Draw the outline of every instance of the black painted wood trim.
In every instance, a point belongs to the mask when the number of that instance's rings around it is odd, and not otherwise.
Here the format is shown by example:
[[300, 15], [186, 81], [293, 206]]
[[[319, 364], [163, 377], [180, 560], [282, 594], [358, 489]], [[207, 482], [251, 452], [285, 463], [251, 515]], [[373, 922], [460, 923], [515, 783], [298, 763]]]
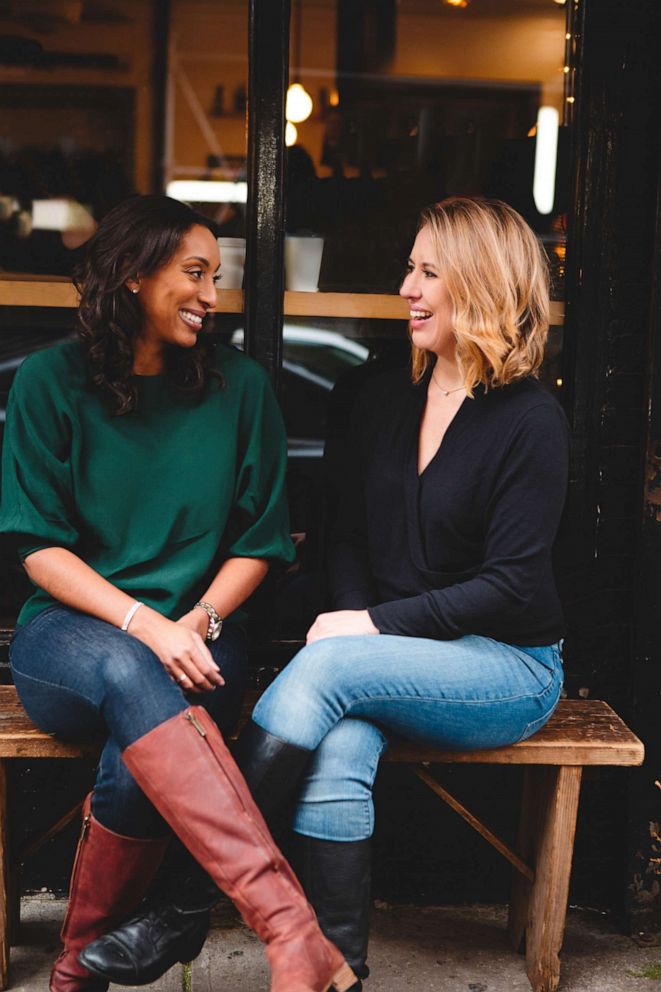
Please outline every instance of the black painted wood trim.
[[276, 387], [281, 362], [284, 289], [284, 234], [285, 208], [284, 169], [285, 165], [284, 110], [288, 79], [290, 0], [250, 0], [249, 25], [248, 152], [248, 198], [246, 224], [247, 244], [245, 279], [245, 351], [265, 367]]
[[661, 908], [649, 823], [658, 821], [658, 790], [654, 784], [658, 762], [658, 701], [661, 688], [661, 670], [640, 635], [647, 627], [658, 643], [659, 604], [650, 597], [659, 586], [646, 578], [647, 598], [643, 601], [638, 577], [644, 573], [645, 554], [653, 556], [656, 576], [661, 542], [652, 524], [643, 525], [646, 444], [650, 428], [649, 364], [654, 342], [654, 260], [661, 146], [658, 109], [661, 93], [661, 7], [656, 0], [583, 0], [578, 6], [579, 55], [577, 72], [574, 194], [568, 241], [565, 341], [566, 395], [573, 435], [570, 497], [559, 562], [567, 627], [565, 685], [570, 697], [579, 693], [607, 700], [648, 745], [649, 768], [632, 772], [627, 781], [613, 778], [588, 795], [582, 814], [583, 849], [591, 848], [590, 860], [577, 853], [571, 899], [626, 911], [631, 929], [644, 930], [653, 916], [657, 927]]
[[153, 58], [151, 75], [152, 79], [153, 104], [152, 113], [152, 192], [159, 193], [164, 192], [165, 176], [165, 149], [167, 98], [167, 87], [171, 14], [171, 0], [161, 0], [153, 4], [152, 19]]

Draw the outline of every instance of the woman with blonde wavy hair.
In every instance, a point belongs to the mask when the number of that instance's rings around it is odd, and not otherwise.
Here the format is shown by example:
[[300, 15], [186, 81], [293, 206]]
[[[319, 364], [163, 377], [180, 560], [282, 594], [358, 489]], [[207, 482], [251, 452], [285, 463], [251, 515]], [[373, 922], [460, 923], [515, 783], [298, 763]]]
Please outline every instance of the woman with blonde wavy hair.
[[372, 787], [380, 757], [392, 735], [444, 748], [468, 749], [501, 746], [529, 737], [548, 720], [560, 696], [562, 617], [551, 566], [551, 549], [564, 502], [568, 462], [568, 430], [560, 405], [536, 381], [548, 328], [548, 275], [544, 256], [532, 231], [514, 210], [500, 202], [455, 197], [424, 210], [400, 292], [409, 304], [412, 374], [393, 370], [373, 378], [356, 400], [339, 517], [329, 551], [332, 611], [318, 616], [307, 634], [307, 644], [262, 696], [239, 742], [238, 762], [267, 820], [298, 781], [301, 785], [294, 817], [294, 865], [323, 931], [338, 946], [358, 977], [356, 992], [365, 978], [370, 897], [369, 845], [374, 823]]

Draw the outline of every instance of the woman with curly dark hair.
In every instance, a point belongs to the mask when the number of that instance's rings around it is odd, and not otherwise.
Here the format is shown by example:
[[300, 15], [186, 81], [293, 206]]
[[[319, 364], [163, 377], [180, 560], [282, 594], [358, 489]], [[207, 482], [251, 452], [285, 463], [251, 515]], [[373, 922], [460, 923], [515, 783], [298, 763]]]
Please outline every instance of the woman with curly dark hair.
[[[263, 369], [238, 352], [211, 344], [203, 332], [205, 319], [216, 303], [217, 242], [209, 225], [186, 206], [159, 195], [128, 200], [109, 213], [90, 242], [78, 282], [80, 293], [80, 338], [31, 355], [18, 371], [10, 397], [4, 450], [1, 531], [12, 536], [35, 590], [21, 611], [10, 655], [15, 684], [28, 714], [43, 730], [70, 741], [106, 736], [94, 791], [87, 801], [62, 935], [64, 947], [52, 971], [50, 992], [102, 992], [108, 980], [80, 962], [79, 954], [88, 943], [117, 925], [139, 903], [153, 880], [172, 830], [267, 943], [274, 991], [307, 992], [347, 988], [355, 979], [337, 950], [322, 934], [291, 870], [274, 844], [218, 729], [234, 717], [241, 695], [246, 655], [241, 606], [263, 579], [272, 561], [292, 559], [284, 494], [285, 438], [278, 409]], [[182, 927], [174, 952], [185, 961], [198, 952], [207, 930], [196, 910], [193, 927]]]

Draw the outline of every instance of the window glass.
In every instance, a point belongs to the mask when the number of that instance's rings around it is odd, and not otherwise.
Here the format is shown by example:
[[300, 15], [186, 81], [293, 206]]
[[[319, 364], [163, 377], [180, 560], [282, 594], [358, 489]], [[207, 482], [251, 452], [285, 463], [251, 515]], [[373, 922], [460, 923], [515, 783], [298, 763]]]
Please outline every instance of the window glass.
[[24, 0], [1, 5], [0, 23], [0, 269], [10, 272], [68, 274], [100, 215], [134, 190], [146, 191], [152, 182], [154, 93], [152, 84], [153, 8], [148, 0], [109, 0], [105, 3]]
[[[0, 441], [4, 424], [7, 396], [15, 371], [27, 354], [74, 334], [75, 314], [68, 306], [48, 306], [50, 282], [68, 279], [98, 221], [114, 206], [131, 193], [164, 192], [172, 181], [192, 180], [206, 185], [176, 195], [218, 222], [218, 234], [233, 239], [221, 245], [224, 289], [240, 289], [243, 277], [245, 188], [247, 53], [247, 4], [240, 0], [172, 0], [167, 21], [160, 0], [22, 0], [0, 4], [0, 281], [21, 286], [21, 300], [35, 305], [0, 306]], [[0, 623], [11, 624], [26, 593], [23, 572], [13, 558], [0, 567]], [[241, 314], [217, 314], [214, 331], [225, 341], [243, 324]], [[219, 302], [228, 309], [240, 309], [239, 294], [226, 294]]]
[[0, 5], [0, 272], [69, 275], [97, 222], [112, 206], [134, 192], [164, 192], [172, 182], [192, 181], [203, 185], [171, 191], [218, 221], [220, 235], [244, 236], [246, 131], [247, 41], [247, 4], [233, 0], [173, 0], [168, 23], [157, 0], [107, 0], [102, 5], [88, 0], [23, 0]]
[[288, 486], [292, 529], [297, 543], [297, 562], [279, 582], [274, 630], [276, 637], [286, 640], [303, 637], [317, 613], [325, 608], [324, 566], [324, 544], [333, 519], [343, 480], [340, 466], [355, 397], [367, 379], [385, 369], [406, 366], [409, 358], [407, 327], [405, 320], [303, 317], [286, 317], [284, 325], [283, 358], [280, 396], [288, 437]]
[[[373, 0], [293, 0], [287, 134], [288, 143], [286, 277], [288, 290], [307, 291], [311, 312], [325, 312], [311, 292], [369, 294], [375, 315], [385, 307], [389, 319], [297, 318], [300, 338], [292, 337], [293, 320], [286, 316], [282, 397], [290, 444], [290, 492], [293, 527], [302, 534], [299, 566], [284, 584], [279, 624], [283, 636], [302, 636], [316, 609], [324, 609], [323, 548], [338, 491], [333, 455], [344, 440], [352, 401], [364, 380], [381, 368], [407, 364], [406, 306], [398, 311], [396, 298], [421, 207], [450, 195], [480, 195], [505, 200], [525, 217], [545, 247], [553, 275], [553, 310], [542, 380], [554, 392], [561, 388], [565, 229], [569, 179], [572, 70], [564, 71], [570, 47], [564, 5], [553, 0]], [[353, 298], [356, 308], [370, 312], [363, 295]], [[327, 314], [333, 312], [333, 297], [328, 296]]]
[[565, 71], [565, 6], [552, 0], [473, 0], [463, 4], [440, 0], [387, 0], [358, 3], [348, 0], [293, 0], [290, 68], [288, 232], [313, 232], [325, 238], [319, 285], [321, 290], [394, 291], [419, 207], [449, 195], [483, 195], [501, 198], [521, 212], [547, 245], [559, 277], [564, 253], [564, 221], [568, 184], [568, 140], [562, 121], [566, 117], [569, 73]]
[[[248, 17], [247, 4], [242, 0], [174, 0], [172, 5], [167, 104], [168, 114], [166, 127], [165, 170], [166, 189], [216, 221], [221, 236], [243, 238], [245, 234], [246, 172], [246, 153], [247, 49]], [[235, 257], [240, 245], [226, 244], [226, 254]]]

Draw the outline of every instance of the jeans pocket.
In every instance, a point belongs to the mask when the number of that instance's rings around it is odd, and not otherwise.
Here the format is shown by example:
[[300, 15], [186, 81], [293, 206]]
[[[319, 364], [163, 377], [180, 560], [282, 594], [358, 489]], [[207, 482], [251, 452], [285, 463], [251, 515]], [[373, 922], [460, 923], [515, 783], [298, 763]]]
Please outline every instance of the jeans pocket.
[[528, 658], [532, 658], [535, 662], [550, 672], [554, 672], [562, 668], [562, 640], [555, 643], [543, 646], [535, 647], [512, 645], [518, 650], [524, 653]]
[[521, 735], [515, 743], [518, 743], [531, 737], [545, 725], [551, 717], [559, 701], [562, 685], [561, 680], [557, 686], [556, 692], [554, 695], [552, 704], [545, 707], [545, 712], [539, 717], [526, 724]]

